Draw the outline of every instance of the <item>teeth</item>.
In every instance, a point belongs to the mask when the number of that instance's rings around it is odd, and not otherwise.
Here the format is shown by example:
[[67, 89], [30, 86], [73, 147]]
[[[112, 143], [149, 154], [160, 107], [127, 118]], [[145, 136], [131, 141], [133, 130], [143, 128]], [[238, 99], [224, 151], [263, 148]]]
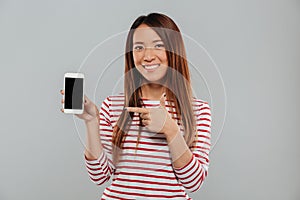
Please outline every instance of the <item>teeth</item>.
[[143, 65], [144, 68], [149, 69], [154, 69], [158, 67], [160, 65], [158, 64], [156, 65], [149, 65], [147, 66]]

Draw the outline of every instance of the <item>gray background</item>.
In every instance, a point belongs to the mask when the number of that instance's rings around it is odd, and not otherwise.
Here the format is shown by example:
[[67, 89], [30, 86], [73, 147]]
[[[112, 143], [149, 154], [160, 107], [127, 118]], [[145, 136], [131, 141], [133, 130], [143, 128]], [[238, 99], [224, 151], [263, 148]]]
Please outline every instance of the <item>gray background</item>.
[[[0, 199], [99, 199], [105, 186], [97, 187], [89, 179], [83, 163], [83, 132], [77, 133], [73, 117], [60, 112], [61, 107], [59, 90], [63, 87], [63, 73], [70, 71], [77, 71], [86, 56], [97, 44], [115, 34], [127, 30], [137, 16], [155, 11], [165, 13], [175, 20], [181, 30], [203, 45], [218, 66], [225, 85], [227, 98], [227, 115], [220, 139], [211, 153], [209, 174], [201, 190], [191, 195], [194, 199], [280, 199], [295, 200], [300, 199], [300, 184], [299, 109], [300, 55], [300, 2], [295, 0], [215, 1], [102, 1], [27, 1], [1, 0], [0, 5], [0, 36], [1, 97], [0, 156], [1, 160], [0, 181]], [[95, 88], [89, 87], [85, 93], [91, 97], [94, 95], [97, 105], [111, 91], [108, 85], [99, 84], [97, 90], [104, 91], [100, 94], [94, 94]], [[212, 133], [215, 139], [223, 120], [221, 112], [222, 102], [213, 106], [213, 114], [215, 126]], [[111, 65], [109, 74], [122, 74], [123, 66], [116, 63]], [[211, 102], [206, 91], [197, 96]], [[93, 66], [98, 73], [106, 64]], [[202, 88], [203, 82], [195, 80], [194, 86]], [[90, 77], [88, 85], [96, 84], [94, 79]], [[117, 77], [112, 77], [110, 84], [114, 85]], [[81, 123], [77, 122], [79, 129], [84, 129]], [[109, 51], [109, 55], [116, 56], [113, 51]], [[213, 100], [218, 103], [218, 97]]]

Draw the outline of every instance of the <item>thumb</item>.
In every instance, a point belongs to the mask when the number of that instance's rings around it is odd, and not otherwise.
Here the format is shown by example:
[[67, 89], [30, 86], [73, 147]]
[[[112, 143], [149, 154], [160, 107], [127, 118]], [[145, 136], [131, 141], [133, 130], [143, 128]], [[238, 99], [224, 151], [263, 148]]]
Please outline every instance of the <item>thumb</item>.
[[84, 96], [84, 104], [87, 104], [89, 101], [88, 97], [85, 95]]
[[85, 94], [84, 96], [84, 104], [86, 105], [92, 103], [93, 103]]
[[164, 92], [160, 99], [160, 105], [161, 107], [165, 107], [166, 96], [166, 92], [165, 94]]

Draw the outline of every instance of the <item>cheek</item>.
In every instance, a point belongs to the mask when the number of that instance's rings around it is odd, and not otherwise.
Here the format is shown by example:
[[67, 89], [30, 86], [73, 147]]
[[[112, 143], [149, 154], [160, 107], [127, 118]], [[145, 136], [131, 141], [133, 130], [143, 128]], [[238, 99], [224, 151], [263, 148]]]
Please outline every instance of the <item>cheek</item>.
[[142, 57], [139, 53], [133, 53], [133, 58], [135, 65], [140, 64]]
[[161, 52], [158, 56], [161, 61], [167, 64], [168, 63], [167, 59], [167, 55], [166, 52]]

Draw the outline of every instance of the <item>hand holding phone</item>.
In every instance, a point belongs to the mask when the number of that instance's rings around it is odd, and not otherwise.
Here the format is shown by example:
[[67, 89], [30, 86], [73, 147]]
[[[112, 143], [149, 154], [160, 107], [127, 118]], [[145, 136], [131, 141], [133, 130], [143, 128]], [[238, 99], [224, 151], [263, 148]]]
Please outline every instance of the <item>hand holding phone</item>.
[[91, 101], [88, 99], [86, 95], [84, 95], [84, 75], [80, 73], [66, 73], [64, 77], [64, 90], [59, 91], [64, 97], [61, 102], [63, 104], [63, 108], [60, 110], [65, 113], [70, 113], [74, 114], [81, 119], [88, 121], [95, 119], [99, 117], [99, 112], [96, 105]]
[[65, 113], [76, 114], [82, 114], [84, 109], [84, 104], [83, 106], [84, 100], [84, 75], [81, 73], [65, 73], [64, 78], [64, 102], [63, 106], [64, 110]]

